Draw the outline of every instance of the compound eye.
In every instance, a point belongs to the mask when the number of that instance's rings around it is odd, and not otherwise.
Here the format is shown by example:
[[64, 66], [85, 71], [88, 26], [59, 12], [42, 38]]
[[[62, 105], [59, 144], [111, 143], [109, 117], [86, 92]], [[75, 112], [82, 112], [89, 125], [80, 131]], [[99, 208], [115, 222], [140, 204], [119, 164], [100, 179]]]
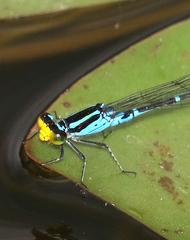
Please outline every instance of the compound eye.
[[51, 125], [53, 120], [53, 115], [52, 115], [48, 113], [44, 113], [40, 115], [40, 117], [47, 125]]
[[66, 133], [62, 132], [61, 134], [56, 134], [56, 139], [60, 141], [64, 141], [66, 138]]

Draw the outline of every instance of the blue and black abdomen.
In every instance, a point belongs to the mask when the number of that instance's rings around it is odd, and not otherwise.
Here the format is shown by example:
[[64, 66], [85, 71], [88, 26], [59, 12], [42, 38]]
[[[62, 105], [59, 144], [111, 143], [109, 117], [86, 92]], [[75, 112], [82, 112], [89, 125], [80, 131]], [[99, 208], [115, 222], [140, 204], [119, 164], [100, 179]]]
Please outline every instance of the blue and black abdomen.
[[98, 133], [103, 131], [107, 129], [129, 121], [138, 116], [143, 114], [150, 110], [146, 110], [142, 112], [141, 112], [135, 109], [129, 110], [125, 112], [116, 112], [111, 108], [104, 104], [101, 103], [83, 110], [67, 118], [65, 121], [68, 127], [68, 133], [73, 137], [80, 137]]

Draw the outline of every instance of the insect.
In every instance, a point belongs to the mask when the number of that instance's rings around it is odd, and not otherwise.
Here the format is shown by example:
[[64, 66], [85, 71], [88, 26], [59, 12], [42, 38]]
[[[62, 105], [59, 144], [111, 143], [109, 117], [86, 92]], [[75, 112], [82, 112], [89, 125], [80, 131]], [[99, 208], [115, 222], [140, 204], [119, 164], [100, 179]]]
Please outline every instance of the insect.
[[136, 174], [136, 172], [124, 169], [123, 167], [115, 156], [110, 147], [104, 143], [87, 140], [85, 137], [103, 132], [107, 129], [114, 127], [132, 120], [139, 116], [156, 109], [175, 105], [185, 101], [186, 99], [190, 98], [190, 75], [186, 75], [179, 79], [150, 88], [133, 94], [120, 100], [108, 104], [100, 103], [94, 105], [65, 118], [58, 118], [56, 112], [55, 114], [47, 113], [42, 113], [39, 117], [37, 121], [39, 132], [39, 139], [44, 142], [49, 142], [52, 144], [60, 146], [60, 156], [47, 162], [42, 164], [44, 166], [58, 162], [64, 159], [64, 144], [67, 144], [78, 156], [82, 161], [81, 184], [84, 184], [84, 180], [86, 168], [86, 156], [80, 151], [76, 145], [78, 143], [96, 147], [104, 149], [109, 152], [112, 158], [122, 173]]

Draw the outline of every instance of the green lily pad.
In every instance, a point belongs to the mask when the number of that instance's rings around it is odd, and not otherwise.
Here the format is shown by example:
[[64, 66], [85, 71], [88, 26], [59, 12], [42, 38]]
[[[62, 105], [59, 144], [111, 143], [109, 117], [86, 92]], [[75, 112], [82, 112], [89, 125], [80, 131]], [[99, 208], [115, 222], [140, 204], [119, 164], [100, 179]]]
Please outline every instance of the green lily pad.
[[45, 13], [54, 11], [58, 11], [70, 8], [87, 6], [113, 2], [119, 1], [117, 0], [66, 0], [34, 0], [30, 1], [24, 0], [0, 0], [0, 18], [14, 17], [30, 15], [34, 14]]
[[[84, 181], [90, 192], [98, 196], [133, 217], [164, 237], [174, 240], [181, 239], [190, 239], [190, 194], [189, 190], [190, 186], [190, 143], [190, 123], [189, 119], [190, 109], [185, 107], [157, 110], [140, 117], [115, 129], [105, 140], [101, 134], [90, 139], [108, 144], [116, 155], [123, 167], [138, 172], [136, 177], [120, 173], [107, 151], [77, 144], [87, 158], [87, 167]], [[58, 115], [63, 117], [99, 102], [108, 103], [126, 96], [136, 91], [145, 89], [167, 81], [174, 80], [190, 72], [190, 21], [188, 20], [170, 27], [131, 47], [84, 77], [61, 95], [50, 107], [47, 111], [52, 112], [56, 110]], [[82, 164], [78, 157], [65, 145], [65, 160], [47, 167], [64, 175], [76, 182], [80, 182]], [[36, 136], [24, 146], [30, 158], [40, 163], [45, 162], [59, 155], [59, 148], [46, 143], [40, 142]]]

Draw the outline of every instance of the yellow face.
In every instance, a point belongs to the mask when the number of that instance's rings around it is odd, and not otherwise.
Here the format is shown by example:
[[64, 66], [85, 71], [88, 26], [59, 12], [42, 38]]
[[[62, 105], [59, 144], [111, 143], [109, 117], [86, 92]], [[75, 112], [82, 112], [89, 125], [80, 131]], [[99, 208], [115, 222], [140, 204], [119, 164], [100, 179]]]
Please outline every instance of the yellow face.
[[37, 123], [39, 130], [39, 138], [41, 141], [45, 141], [54, 142], [55, 138], [55, 133], [54, 135], [53, 131], [51, 131], [48, 125], [39, 117], [37, 121]]
[[[42, 119], [44, 118], [39, 117], [37, 121], [37, 123], [39, 131], [39, 139], [42, 141], [49, 142], [55, 145], [59, 145], [63, 144], [64, 140], [65, 142], [65, 137], [63, 133], [61, 135], [59, 134], [54, 133], [50, 128], [48, 124], [49, 123], [47, 123]], [[51, 118], [50, 119], [53, 121]], [[50, 114], [49, 115], [50, 117]]]

